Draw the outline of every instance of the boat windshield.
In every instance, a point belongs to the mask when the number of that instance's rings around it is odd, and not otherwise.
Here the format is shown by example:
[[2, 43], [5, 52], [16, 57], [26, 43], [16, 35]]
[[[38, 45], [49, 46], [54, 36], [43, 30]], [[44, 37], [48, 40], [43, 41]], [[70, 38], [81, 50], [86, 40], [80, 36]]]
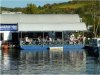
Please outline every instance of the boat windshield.
[[97, 46], [97, 39], [93, 39], [90, 41], [90, 45], [95, 46]]
[[97, 39], [92, 39], [91, 42], [93, 43], [97, 43]]

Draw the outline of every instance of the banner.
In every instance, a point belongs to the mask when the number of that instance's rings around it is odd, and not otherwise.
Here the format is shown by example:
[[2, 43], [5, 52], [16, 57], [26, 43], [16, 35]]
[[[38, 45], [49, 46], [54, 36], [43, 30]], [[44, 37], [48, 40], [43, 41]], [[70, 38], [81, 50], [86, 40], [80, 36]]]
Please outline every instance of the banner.
[[0, 24], [0, 31], [18, 31], [18, 25], [16, 24]]

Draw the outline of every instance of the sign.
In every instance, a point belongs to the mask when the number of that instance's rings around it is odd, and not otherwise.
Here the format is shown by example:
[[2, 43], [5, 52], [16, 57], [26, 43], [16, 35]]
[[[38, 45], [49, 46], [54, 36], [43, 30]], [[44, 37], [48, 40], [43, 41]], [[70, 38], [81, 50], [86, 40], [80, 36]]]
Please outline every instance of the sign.
[[18, 25], [16, 24], [0, 24], [0, 31], [17, 31], [18, 29]]

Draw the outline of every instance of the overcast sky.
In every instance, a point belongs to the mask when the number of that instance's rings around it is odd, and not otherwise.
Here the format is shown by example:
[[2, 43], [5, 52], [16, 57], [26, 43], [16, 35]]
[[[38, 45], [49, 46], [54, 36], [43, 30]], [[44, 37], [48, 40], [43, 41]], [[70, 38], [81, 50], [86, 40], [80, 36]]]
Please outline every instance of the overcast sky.
[[67, 2], [72, 0], [0, 0], [0, 6], [9, 7], [13, 7], [11, 8], [18, 7], [25, 7], [27, 4], [32, 3], [37, 5], [38, 6], [42, 6], [48, 3], [51, 4], [56, 3]]

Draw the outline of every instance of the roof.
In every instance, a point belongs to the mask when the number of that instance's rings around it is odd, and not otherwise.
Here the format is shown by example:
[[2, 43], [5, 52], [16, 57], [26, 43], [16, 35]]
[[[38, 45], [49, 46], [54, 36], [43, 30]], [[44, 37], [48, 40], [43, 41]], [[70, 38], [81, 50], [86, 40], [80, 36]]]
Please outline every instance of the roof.
[[80, 18], [78, 14], [1, 14], [0, 17], [0, 23], [3, 24], [3, 23], [6, 24], [13, 24], [18, 23], [18, 30], [21, 31], [82, 31], [86, 30], [86, 26], [85, 23], [80, 22]]
[[1, 23], [33, 23], [37, 24], [38, 22], [38, 24], [45, 23], [73, 23], [80, 22], [80, 19], [78, 15], [76, 14], [32, 14], [34, 15], [30, 14], [1, 14], [0, 16], [1, 18], [0, 19]]
[[64, 23], [66, 24], [62, 23], [64, 24], [19, 24], [18, 28], [20, 32], [21, 31], [85, 31], [86, 30], [86, 26], [85, 23], [73, 23], [75, 24], [71, 23], [68, 24]]

